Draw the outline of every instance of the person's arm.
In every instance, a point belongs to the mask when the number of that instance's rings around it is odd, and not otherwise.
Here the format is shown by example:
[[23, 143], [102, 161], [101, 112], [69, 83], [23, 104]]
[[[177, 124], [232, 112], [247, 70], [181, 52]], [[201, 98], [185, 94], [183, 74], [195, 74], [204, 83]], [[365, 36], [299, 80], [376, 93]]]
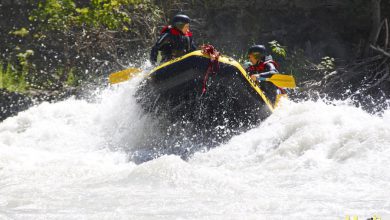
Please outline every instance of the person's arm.
[[257, 74], [252, 75], [251, 79], [259, 81], [264, 81], [264, 78], [268, 78], [272, 76], [274, 74], [278, 73], [278, 71], [273, 63], [267, 63], [265, 66], [265, 68], [266, 72], [264, 72]]
[[191, 51], [188, 52], [190, 52], [194, 51], [198, 48], [197, 47], [192, 37], [191, 38], [190, 42], [191, 40], [190, 44], [191, 42]]
[[150, 59], [153, 64], [155, 64], [157, 61], [158, 51], [162, 50], [163, 48], [168, 46], [170, 41], [169, 39], [169, 35], [170, 34], [166, 33], [165, 34], [161, 36], [153, 47], [151, 51]]
[[259, 76], [264, 77], [262, 78], [267, 78], [272, 76], [273, 74], [278, 73], [278, 71], [273, 63], [268, 63], [265, 65], [265, 69], [266, 71], [264, 72], [259, 74]]

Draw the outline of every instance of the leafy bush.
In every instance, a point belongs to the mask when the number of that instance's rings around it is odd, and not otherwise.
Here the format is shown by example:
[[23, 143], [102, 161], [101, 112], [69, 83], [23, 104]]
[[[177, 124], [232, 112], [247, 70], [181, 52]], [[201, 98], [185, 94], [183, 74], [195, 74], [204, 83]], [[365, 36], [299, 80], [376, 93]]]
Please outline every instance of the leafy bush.
[[19, 72], [9, 63], [8, 62], [5, 66], [3, 62], [0, 62], [0, 88], [2, 88], [10, 91], [19, 92], [25, 92], [28, 86], [27, 87], [26, 77], [26, 73], [24, 72]]
[[327, 56], [322, 58], [320, 64], [317, 65], [318, 69], [325, 70], [326, 72], [330, 72], [334, 70], [335, 68], [335, 59], [331, 57]]
[[52, 30], [56, 30], [60, 31], [64, 29], [68, 29], [74, 27], [91, 27], [95, 28], [104, 27], [111, 30], [118, 29], [126, 29], [126, 26], [131, 23], [131, 17], [123, 9], [125, 5], [132, 5], [141, 3], [143, 1], [137, 0], [92, 0], [87, 4], [83, 3], [80, 8], [77, 6], [74, 0], [47, 0], [38, 2], [38, 7], [29, 18], [32, 21], [36, 21], [42, 23], [46, 23], [45, 28]]
[[[35, 8], [30, 14], [29, 19], [35, 27], [31, 34], [38, 49], [37, 54], [45, 59], [37, 69], [43, 70], [49, 76], [41, 78], [41, 74], [37, 74], [36, 78], [40, 78], [42, 82], [47, 80], [58, 85], [74, 85], [81, 80], [93, 80], [107, 73], [106, 69], [123, 68], [120, 64], [127, 62], [131, 51], [139, 50], [154, 41], [155, 31], [161, 19], [161, 10], [150, 0], [91, 0], [87, 1], [75, 0], [39, 0]], [[61, 69], [61, 76], [56, 78], [57, 73], [56, 69]], [[39, 45], [43, 45], [51, 50], [46, 50]], [[52, 65], [47, 68], [47, 64]]]
[[29, 31], [25, 28], [24, 27], [18, 30], [12, 31], [9, 33], [15, 36], [24, 37], [26, 37], [29, 33]]
[[284, 58], [286, 58], [286, 51], [285, 47], [281, 46], [275, 39], [274, 41], [272, 41], [268, 43], [270, 46], [273, 53]]

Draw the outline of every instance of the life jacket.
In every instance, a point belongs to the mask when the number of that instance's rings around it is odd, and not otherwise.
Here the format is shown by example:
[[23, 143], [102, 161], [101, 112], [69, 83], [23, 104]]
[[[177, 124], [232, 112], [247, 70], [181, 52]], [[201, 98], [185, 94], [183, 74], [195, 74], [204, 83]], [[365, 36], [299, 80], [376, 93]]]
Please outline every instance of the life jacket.
[[279, 69], [279, 66], [275, 61], [271, 60], [266, 60], [268, 61], [261, 62], [255, 65], [252, 65], [248, 67], [248, 72], [253, 73], [257, 72], [259, 73], [267, 71], [265, 70], [266, 64], [271, 63], [275, 66], [276, 69]]
[[[266, 64], [271, 63], [275, 66], [276, 69], [279, 69], [279, 66], [275, 61], [271, 60], [266, 60], [268, 61], [261, 62], [256, 65], [252, 65], [247, 68], [247, 72], [249, 72], [251, 74], [266, 72], [265, 68], [266, 66]], [[286, 92], [283, 88], [273, 85], [278, 88], [277, 93], [278, 94], [286, 94]]]
[[192, 32], [188, 31], [188, 32], [184, 34], [179, 30], [169, 25], [170, 26], [165, 26], [161, 31], [161, 36], [167, 33], [171, 36], [169, 37], [171, 45], [169, 50], [163, 52], [164, 56], [163, 60], [166, 60], [181, 56], [191, 51], [192, 49]]
[[184, 34], [179, 30], [175, 28], [170, 25], [168, 26], [164, 26], [160, 33], [160, 34], [164, 34], [168, 32], [174, 36], [178, 36], [183, 35], [183, 36], [192, 37], [192, 32], [188, 31], [188, 32]]

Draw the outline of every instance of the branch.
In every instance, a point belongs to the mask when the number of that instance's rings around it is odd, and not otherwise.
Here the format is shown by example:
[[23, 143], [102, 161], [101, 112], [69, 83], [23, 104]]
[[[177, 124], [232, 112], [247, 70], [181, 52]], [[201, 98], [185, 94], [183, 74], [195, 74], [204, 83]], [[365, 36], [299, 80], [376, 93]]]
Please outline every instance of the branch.
[[[386, 80], [387, 77], [388, 79], [389, 73], [388, 68], [387, 68], [384, 70], [385, 72], [381, 78], [377, 80], [374, 84], [370, 85], [367, 89], [366, 87], [366, 90], [373, 88], [377, 86], [381, 83]], [[372, 79], [375, 80], [375, 79], [376, 78]], [[377, 75], [379, 75], [378, 73]]]
[[381, 22], [380, 23], [379, 28], [378, 28], [374, 38], [372, 39], [374, 39], [372, 43], [374, 43], [374, 45], [377, 41], [381, 32], [383, 26], [385, 25], [386, 19]]
[[369, 52], [369, 48], [371, 45], [375, 45], [377, 41], [377, 37], [379, 30], [380, 32], [381, 18], [381, 11], [380, 4], [381, 0], [371, 0], [371, 14], [372, 12], [371, 19], [371, 31], [368, 40], [368, 44], [366, 44], [364, 52], [364, 56], [367, 57]]
[[390, 53], [379, 47], [376, 47], [372, 45], [369, 46], [376, 51], [381, 53], [386, 56], [390, 57]]
[[386, 50], [388, 45], [389, 35], [389, 31], [388, 22], [387, 18], [383, 20], [380, 24], [374, 39], [376, 39], [370, 44], [376, 44], [375, 41], [376, 43], [383, 28], [385, 32], [385, 36], [384, 49]]
[[388, 20], [387, 17], [384, 21], [385, 30], [386, 30], [385, 42], [384, 49], [386, 50], [388, 46], [389, 40], [389, 29]]

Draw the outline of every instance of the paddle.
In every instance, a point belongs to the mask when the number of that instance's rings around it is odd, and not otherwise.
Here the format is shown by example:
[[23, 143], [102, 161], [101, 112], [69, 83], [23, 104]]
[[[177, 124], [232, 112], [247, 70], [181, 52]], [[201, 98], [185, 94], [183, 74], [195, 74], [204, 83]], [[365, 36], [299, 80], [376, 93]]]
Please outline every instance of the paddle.
[[277, 74], [273, 74], [271, 77], [267, 78], [259, 77], [258, 80], [271, 82], [275, 85], [279, 87], [286, 88], [295, 88], [296, 86], [295, 80], [293, 76], [291, 75]]
[[118, 72], [112, 73], [109, 76], [109, 80], [110, 84], [114, 84], [126, 81], [130, 79], [139, 73], [143, 71], [142, 70], [137, 68], [129, 68]]

